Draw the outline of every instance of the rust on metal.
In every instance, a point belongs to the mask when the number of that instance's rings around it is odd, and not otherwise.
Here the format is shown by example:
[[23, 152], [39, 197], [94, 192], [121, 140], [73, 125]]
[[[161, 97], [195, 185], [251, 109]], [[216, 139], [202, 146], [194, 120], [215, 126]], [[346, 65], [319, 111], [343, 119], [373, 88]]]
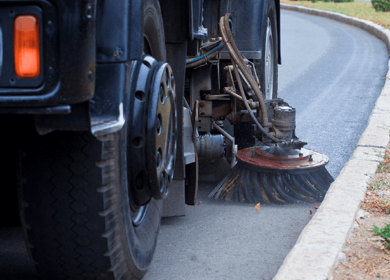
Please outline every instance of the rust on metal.
[[311, 150], [303, 148], [295, 155], [289, 155], [277, 156], [268, 154], [261, 149], [261, 147], [251, 147], [249, 148], [242, 149], [237, 152], [237, 159], [242, 162], [252, 165], [254, 167], [269, 169], [285, 170], [308, 169], [317, 168], [326, 165], [329, 161], [328, 157], [318, 152]]

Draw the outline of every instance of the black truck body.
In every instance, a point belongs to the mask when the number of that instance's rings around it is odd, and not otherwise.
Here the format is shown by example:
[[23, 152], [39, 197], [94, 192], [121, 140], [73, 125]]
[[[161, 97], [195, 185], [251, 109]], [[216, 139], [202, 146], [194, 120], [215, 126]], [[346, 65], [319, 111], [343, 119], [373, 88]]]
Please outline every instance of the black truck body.
[[[277, 64], [281, 62], [280, 49], [280, 0], [98, 0], [0, 0], [0, 117], [5, 132], [11, 135], [2, 145], [12, 145], [3, 162], [15, 161], [13, 172], [4, 175], [8, 184], [5, 200], [18, 196], [21, 221], [29, 253], [36, 266], [38, 274], [46, 279], [141, 279], [146, 272], [152, 259], [161, 216], [182, 216], [184, 204], [195, 205], [201, 146], [197, 146], [197, 137], [211, 138], [222, 143], [227, 140], [212, 127], [212, 123], [230, 121], [237, 145], [247, 145], [241, 141], [239, 124], [247, 130], [253, 129], [244, 119], [232, 120], [227, 117], [238, 105], [226, 97], [212, 100], [208, 95], [222, 95], [226, 80], [224, 70], [230, 63], [229, 53], [225, 48], [214, 58], [195, 68], [186, 68], [187, 59], [204, 55], [203, 46], [221, 36], [218, 24], [221, 17], [230, 14], [234, 39], [243, 56], [254, 65], [262, 87], [268, 82], [263, 81], [267, 42], [271, 44], [272, 62], [272, 98], [276, 98], [277, 86]], [[15, 72], [14, 19], [24, 15], [33, 15], [39, 22], [40, 73], [36, 78], [19, 78]], [[209, 126], [197, 126], [196, 105], [203, 101], [211, 107], [210, 115], [199, 113], [199, 118]], [[64, 253], [59, 262], [53, 253], [57, 249]], [[226, 162], [226, 148], [217, 159]], [[77, 264], [73, 264], [72, 252], [76, 252]], [[223, 108], [223, 113], [214, 108]], [[161, 101], [156, 97], [162, 94]], [[52, 214], [49, 209], [56, 209]]]

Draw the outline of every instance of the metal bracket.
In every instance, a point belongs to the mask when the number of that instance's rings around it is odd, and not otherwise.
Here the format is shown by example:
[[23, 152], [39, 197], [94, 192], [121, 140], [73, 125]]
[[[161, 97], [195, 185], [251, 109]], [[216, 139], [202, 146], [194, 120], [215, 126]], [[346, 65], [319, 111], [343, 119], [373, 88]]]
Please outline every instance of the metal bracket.
[[[96, 137], [119, 131], [125, 125], [125, 117], [124, 113], [127, 109], [128, 103], [126, 98], [129, 86], [131, 72], [134, 66], [133, 64], [121, 63], [112, 63], [108, 64], [98, 64], [96, 68], [96, 89], [94, 98], [90, 100], [88, 108], [91, 126], [90, 130]], [[134, 80], [135, 83], [138, 80]]]
[[235, 143], [235, 138], [230, 135], [224, 130], [214, 122], [212, 122], [212, 126], [220, 132], [221, 134], [225, 136], [226, 146], [227, 144], [228, 148], [226, 151], [226, 158], [230, 160], [230, 164], [231, 168], [235, 166], [236, 162], [236, 156], [238, 148], [238, 147]]
[[193, 128], [192, 126], [190, 114], [188, 109], [184, 107], [183, 110], [183, 137], [184, 155], [184, 159], [185, 165], [195, 162], [195, 151], [193, 139]]
[[120, 103], [119, 108], [119, 113], [118, 120], [114, 121], [105, 121], [99, 122], [99, 121], [91, 123], [91, 133], [97, 137], [101, 136], [118, 131], [124, 126], [125, 122], [123, 111], [123, 103]]

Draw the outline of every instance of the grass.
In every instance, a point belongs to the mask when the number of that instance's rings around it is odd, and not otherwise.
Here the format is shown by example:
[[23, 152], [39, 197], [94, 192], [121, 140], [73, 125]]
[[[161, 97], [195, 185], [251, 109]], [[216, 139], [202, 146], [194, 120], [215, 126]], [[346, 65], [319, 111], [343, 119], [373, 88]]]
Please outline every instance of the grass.
[[377, 167], [377, 168], [376, 172], [379, 173], [390, 173], [390, 166], [382, 164], [381, 162]]
[[390, 173], [390, 161], [389, 150], [386, 150], [386, 151], [383, 158], [384, 160], [383, 162], [378, 164], [377, 168], [376, 173]]
[[390, 208], [389, 202], [390, 202], [390, 201], [387, 201], [382, 205], [380, 206], [385, 210], [386, 214], [389, 214], [389, 209], [387, 208]]
[[381, 228], [378, 228], [378, 227], [374, 225], [373, 228], [374, 235], [379, 236], [383, 238], [383, 240], [381, 241], [386, 248], [390, 248], [390, 224], [385, 224], [385, 227]]
[[372, 182], [368, 184], [367, 189], [370, 190], [381, 190], [385, 188], [386, 186], [388, 189], [388, 182], [387, 182], [383, 180], [376, 180], [372, 181]]
[[286, 4], [302, 6], [339, 13], [354, 17], [371, 21], [388, 29], [390, 29], [390, 12], [376, 12], [371, 3], [372, 2], [344, 2], [340, 3], [330, 2], [323, 2], [321, 1], [314, 3], [310, 1], [301, 1], [281, 0], [281, 2]]

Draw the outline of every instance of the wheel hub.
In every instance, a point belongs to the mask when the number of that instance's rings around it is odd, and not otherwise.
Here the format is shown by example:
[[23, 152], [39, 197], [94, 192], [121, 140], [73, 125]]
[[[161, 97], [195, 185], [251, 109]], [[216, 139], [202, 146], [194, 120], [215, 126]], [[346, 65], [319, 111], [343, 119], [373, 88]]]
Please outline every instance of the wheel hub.
[[148, 172], [149, 176], [149, 186], [152, 196], [156, 199], [163, 199], [167, 196], [169, 187], [173, 178], [176, 149], [176, 136], [177, 126], [176, 122], [175, 91], [175, 83], [171, 67], [166, 63], [157, 69], [153, 78], [152, 91], [151, 99], [149, 101], [147, 139]]
[[138, 212], [142, 210], [142, 206], [147, 204], [151, 198], [158, 199], [162, 199], [166, 197], [173, 177], [177, 140], [177, 136], [175, 83], [171, 67], [167, 63], [157, 62], [152, 56], [146, 55], [133, 66], [132, 79], [134, 82], [130, 99], [128, 132], [127, 157], [127, 165], [128, 183], [130, 196], [133, 206], [133, 218], [138, 221], [141, 216]]

